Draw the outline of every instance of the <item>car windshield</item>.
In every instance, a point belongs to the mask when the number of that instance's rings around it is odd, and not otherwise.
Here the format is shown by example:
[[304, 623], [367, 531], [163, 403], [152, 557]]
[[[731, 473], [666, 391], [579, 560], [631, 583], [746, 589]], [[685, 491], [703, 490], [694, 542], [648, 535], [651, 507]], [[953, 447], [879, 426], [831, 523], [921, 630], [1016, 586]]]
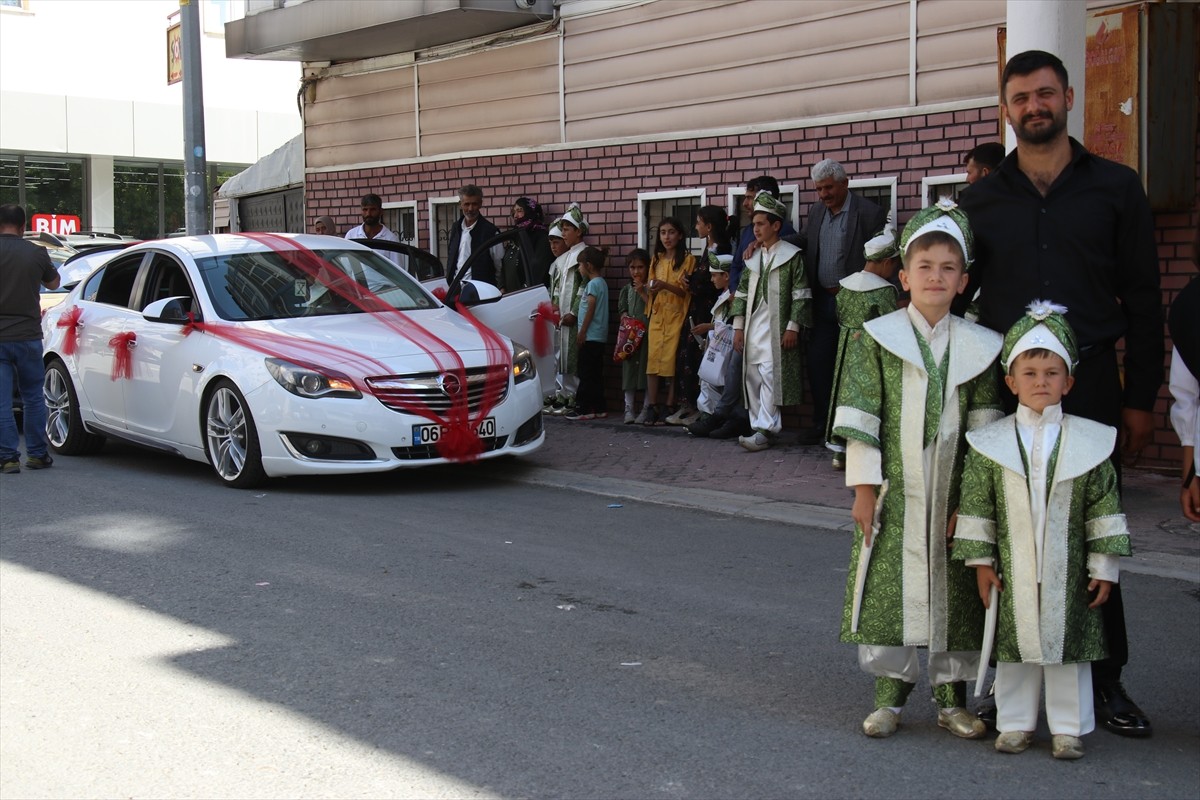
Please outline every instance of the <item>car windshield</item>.
[[392, 308], [405, 311], [434, 308], [438, 304], [412, 278], [381, 255], [371, 251], [323, 249], [311, 251], [320, 259], [317, 272], [295, 263], [295, 253], [268, 251], [230, 254], [199, 258], [196, 262], [209, 295], [220, 317], [232, 321], [283, 319], [312, 316], [363, 313], [363, 304], [370, 307], [379, 301]]

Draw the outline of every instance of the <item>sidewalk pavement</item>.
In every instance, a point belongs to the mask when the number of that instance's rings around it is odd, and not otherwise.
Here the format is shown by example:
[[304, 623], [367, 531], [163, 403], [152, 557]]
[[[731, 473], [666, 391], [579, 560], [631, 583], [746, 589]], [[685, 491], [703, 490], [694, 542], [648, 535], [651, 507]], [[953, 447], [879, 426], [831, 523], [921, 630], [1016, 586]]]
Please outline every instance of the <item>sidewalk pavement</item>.
[[[746, 452], [733, 440], [723, 441], [690, 437], [682, 427], [623, 425], [620, 413], [603, 420], [573, 421], [546, 415], [546, 444], [538, 451], [521, 459], [482, 463], [479, 467], [502, 479], [575, 490], [608, 497], [677, 506], [716, 513], [849, 533], [854, 528], [849, 515], [853, 494], [844, 484], [844, 473], [832, 470], [830, 453], [824, 447], [797, 445], [794, 433], [785, 432], [779, 445], [758, 453]], [[1122, 561], [1122, 570], [1200, 583], [1200, 525], [1186, 521], [1178, 504], [1178, 479], [1142, 470], [1124, 469], [1124, 501], [1136, 555]]]

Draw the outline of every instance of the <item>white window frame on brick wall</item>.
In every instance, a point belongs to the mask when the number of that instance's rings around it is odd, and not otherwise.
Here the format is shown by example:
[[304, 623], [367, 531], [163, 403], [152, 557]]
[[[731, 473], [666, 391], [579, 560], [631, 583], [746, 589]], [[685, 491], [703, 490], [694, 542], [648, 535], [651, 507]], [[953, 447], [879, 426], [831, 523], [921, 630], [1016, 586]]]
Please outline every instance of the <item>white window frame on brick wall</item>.
[[[648, 240], [648, 232], [645, 220], [646, 212], [646, 206], [647, 202], [674, 199], [698, 199], [698, 206], [704, 206], [707, 202], [706, 190], [702, 188], [696, 189], [680, 189], [638, 193], [638, 247], [645, 247], [652, 255], [654, 251], [654, 243]], [[697, 239], [689, 239], [687, 243], [689, 251], [694, 254], [698, 253], [702, 246], [696, 246]], [[680, 220], [690, 233], [694, 220]]]
[[[801, 230], [799, 221], [801, 204], [800, 199], [800, 186], [796, 184], [780, 184], [780, 196], [786, 204], [790, 196], [790, 207], [791, 211], [790, 220], [792, 226], [797, 233]], [[732, 218], [739, 221], [739, 225], [744, 224], [741, 220], [741, 201], [745, 193], [745, 184], [730, 186], [726, 188], [726, 212]]]
[[412, 232], [413, 236], [413, 240], [405, 240], [403, 237], [403, 226], [399, 229], [394, 228], [390, 225], [388, 226], [400, 239], [402, 243], [417, 247], [420, 247], [419, 234], [419, 224], [418, 201], [408, 201], [384, 202], [382, 208], [385, 212], [390, 209], [403, 209], [411, 212], [413, 220]]
[[853, 190], [857, 188], [871, 188], [886, 187], [890, 188], [890, 216], [894, 223], [898, 210], [897, 205], [898, 201], [897, 188], [898, 179], [895, 175], [891, 177], [865, 178], [850, 179], [848, 183], [850, 189]]
[[929, 176], [922, 178], [921, 189], [922, 207], [927, 207], [936, 203], [940, 196], [934, 196], [935, 187], [948, 186], [955, 187], [949, 192], [952, 199], [957, 200], [959, 191], [966, 186], [967, 174], [963, 172], [949, 175]]
[[[452, 205], [457, 208], [460, 201], [459, 196], [456, 194], [451, 196], [433, 197], [429, 198], [429, 241], [426, 250], [437, 255], [439, 259], [443, 261], [447, 275], [452, 275], [455, 265], [445, 264], [448, 254], [442, 252], [439, 247], [437, 227], [438, 208], [447, 205]], [[457, 210], [454, 217], [457, 219]]]

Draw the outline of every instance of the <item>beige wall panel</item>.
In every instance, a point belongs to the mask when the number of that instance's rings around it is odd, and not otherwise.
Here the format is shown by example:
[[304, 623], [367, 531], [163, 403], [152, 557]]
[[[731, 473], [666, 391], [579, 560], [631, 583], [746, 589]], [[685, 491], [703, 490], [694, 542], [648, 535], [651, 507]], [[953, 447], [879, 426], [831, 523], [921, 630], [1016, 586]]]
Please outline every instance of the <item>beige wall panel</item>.
[[308, 124], [325, 124], [381, 116], [401, 114], [413, 114], [415, 102], [413, 88], [409, 86], [356, 97], [314, 103], [306, 109], [305, 116]]
[[710, 106], [698, 105], [673, 108], [661, 108], [633, 113], [620, 112], [577, 120], [569, 115], [567, 139], [577, 141], [624, 136], [651, 135], [669, 131], [700, 130], [716, 127], [755, 124], [812, 117], [867, 108], [890, 108], [903, 105], [907, 97], [907, 75], [893, 78], [874, 80], [858, 84], [833, 86], [801, 91], [782, 90], [776, 94], [764, 97], [734, 99]]
[[969, 26], [994, 28], [1005, 24], [1007, 10], [1005, 0], [920, 0], [917, 4], [917, 16], [918, 34], [922, 35], [927, 31], [956, 27]]
[[[695, 106], [704, 110], [711, 120], [705, 128], [747, 123], [727, 110], [728, 105], [746, 99], [762, 104], [772, 119], [793, 119], [800, 110], [801, 99], [811, 92], [833, 87], [837, 92], [823, 93], [821, 97], [837, 97], [833, 107], [807, 112], [823, 114], [874, 108], [874, 82], [895, 78], [907, 80], [907, 43], [895, 42], [856, 48], [853, 63], [870, 64], [873, 70], [891, 66], [890, 73], [846, 70], [844, 63], [831, 71], [828, 57], [805, 57], [775, 60], [769, 71], [758, 65], [725, 68], [700, 79], [693, 75], [661, 77], [637, 92], [624, 85], [568, 94], [566, 100], [568, 126], [577, 121], [637, 111], [669, 110]], [[890, 103], [889, 107], [907, 101], [905, 96]], [[663, 130], [688, 130], [692, 126], [680, 126]]]
[[[908, 4], [904, 2], [811, 3], [752, 0], [740, 3], [660, 2], [609, 14], [568, 21], [564, 55], [568, 140], [605, 136], [626, 136], [789, 119], [804, 115], [857, 111], [875, 107], [879, 82], [908, 76]], [[889, 108], [905, 101], [907, 93], [897, 97], [887, 94]], [[642, 118], [656, 120], [648, 126]]]
[[997, 36], [995, 28], [977, 28], [918, 37], [917, 62], [918, 72], [942, 68], [949, 65], [995, 63], [997, 56]]
[[557, 40], [551, 39], [485, 51], [421, 65], [418, 71], [420, 103], [421, 150], [423, 155], [514, 146], [540, 145], [559, 142], [559, 106], [558, 99]]
[[323, 167], [416, 156], [413, 68], [405, 68], [321, 80], [315, 87], [315, 101], [305, 108], [306, 167]]
[[547, 38], [528, 43], [498, 48], [464, 56], [425, 63], [420, 66], [420, 80], [423, 87], [442, 82], [465, 81], [478, 78], [486, 79], [502, 72], [511, 72], [513, 78], [520, 82], [527, 82], [523, 76], [524, 72], [543, 67], [556, 67], [558, 60], [558, 39]]
[[321, 148], [306, 148], [306, 168], [321, 168], [346, 165], [353, 165], [358, 163], [413, 158], [417, 156], [414, 138], [410, 137], [406, 139], [392, 139], [382, 142]]
[[557, 142], [559, 137], [557, 117], [552, 123], [532, 123], [502, 127], [485, 132], [475, 130], [463, 133], [454, 132], [445, 134], [422, 136], [422, 155], [428, 156], [484, 149], [511, 147], [523, 147], [542, 142]]
[[967, 66], [950, 69], [924, 72], [919, 75], [917, 81], [917, 95], [920, 103], [930, 103], [956, 100], [997, 97], [997, 67], [993, 61], [979, 66]]
[[326, 78], [317, 83], [315, 91], [317, 102], [365, 96], [373, 93], [408, 87], [411, 91], [414, 79], [414, 69], [410, 67], [394, 69], [355, 75]]
[[328, 124], [309, 126], [306, 131], [306, 144], [307, 148], [328, 147], [361, 143], [378, 143], [390, 138], [413, 138], [415, 134], [415, 127], [412, 115], [384, 116], [359, 121], [352, 127], [346, 125]]

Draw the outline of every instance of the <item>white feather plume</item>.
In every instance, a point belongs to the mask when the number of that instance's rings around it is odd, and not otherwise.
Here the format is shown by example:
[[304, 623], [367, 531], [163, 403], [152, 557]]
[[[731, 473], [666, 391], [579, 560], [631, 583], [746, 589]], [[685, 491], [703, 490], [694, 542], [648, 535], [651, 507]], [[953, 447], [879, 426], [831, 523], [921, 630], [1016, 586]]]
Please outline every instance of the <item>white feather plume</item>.
[[1046, 300], [1034, 299], [1027, 307], [1027, 315], [1036, 320], [1040, 321], [1044, 320], [1053, 313], [1055, 313], [1066, 316], [1068, 310], [1065, 306]]

